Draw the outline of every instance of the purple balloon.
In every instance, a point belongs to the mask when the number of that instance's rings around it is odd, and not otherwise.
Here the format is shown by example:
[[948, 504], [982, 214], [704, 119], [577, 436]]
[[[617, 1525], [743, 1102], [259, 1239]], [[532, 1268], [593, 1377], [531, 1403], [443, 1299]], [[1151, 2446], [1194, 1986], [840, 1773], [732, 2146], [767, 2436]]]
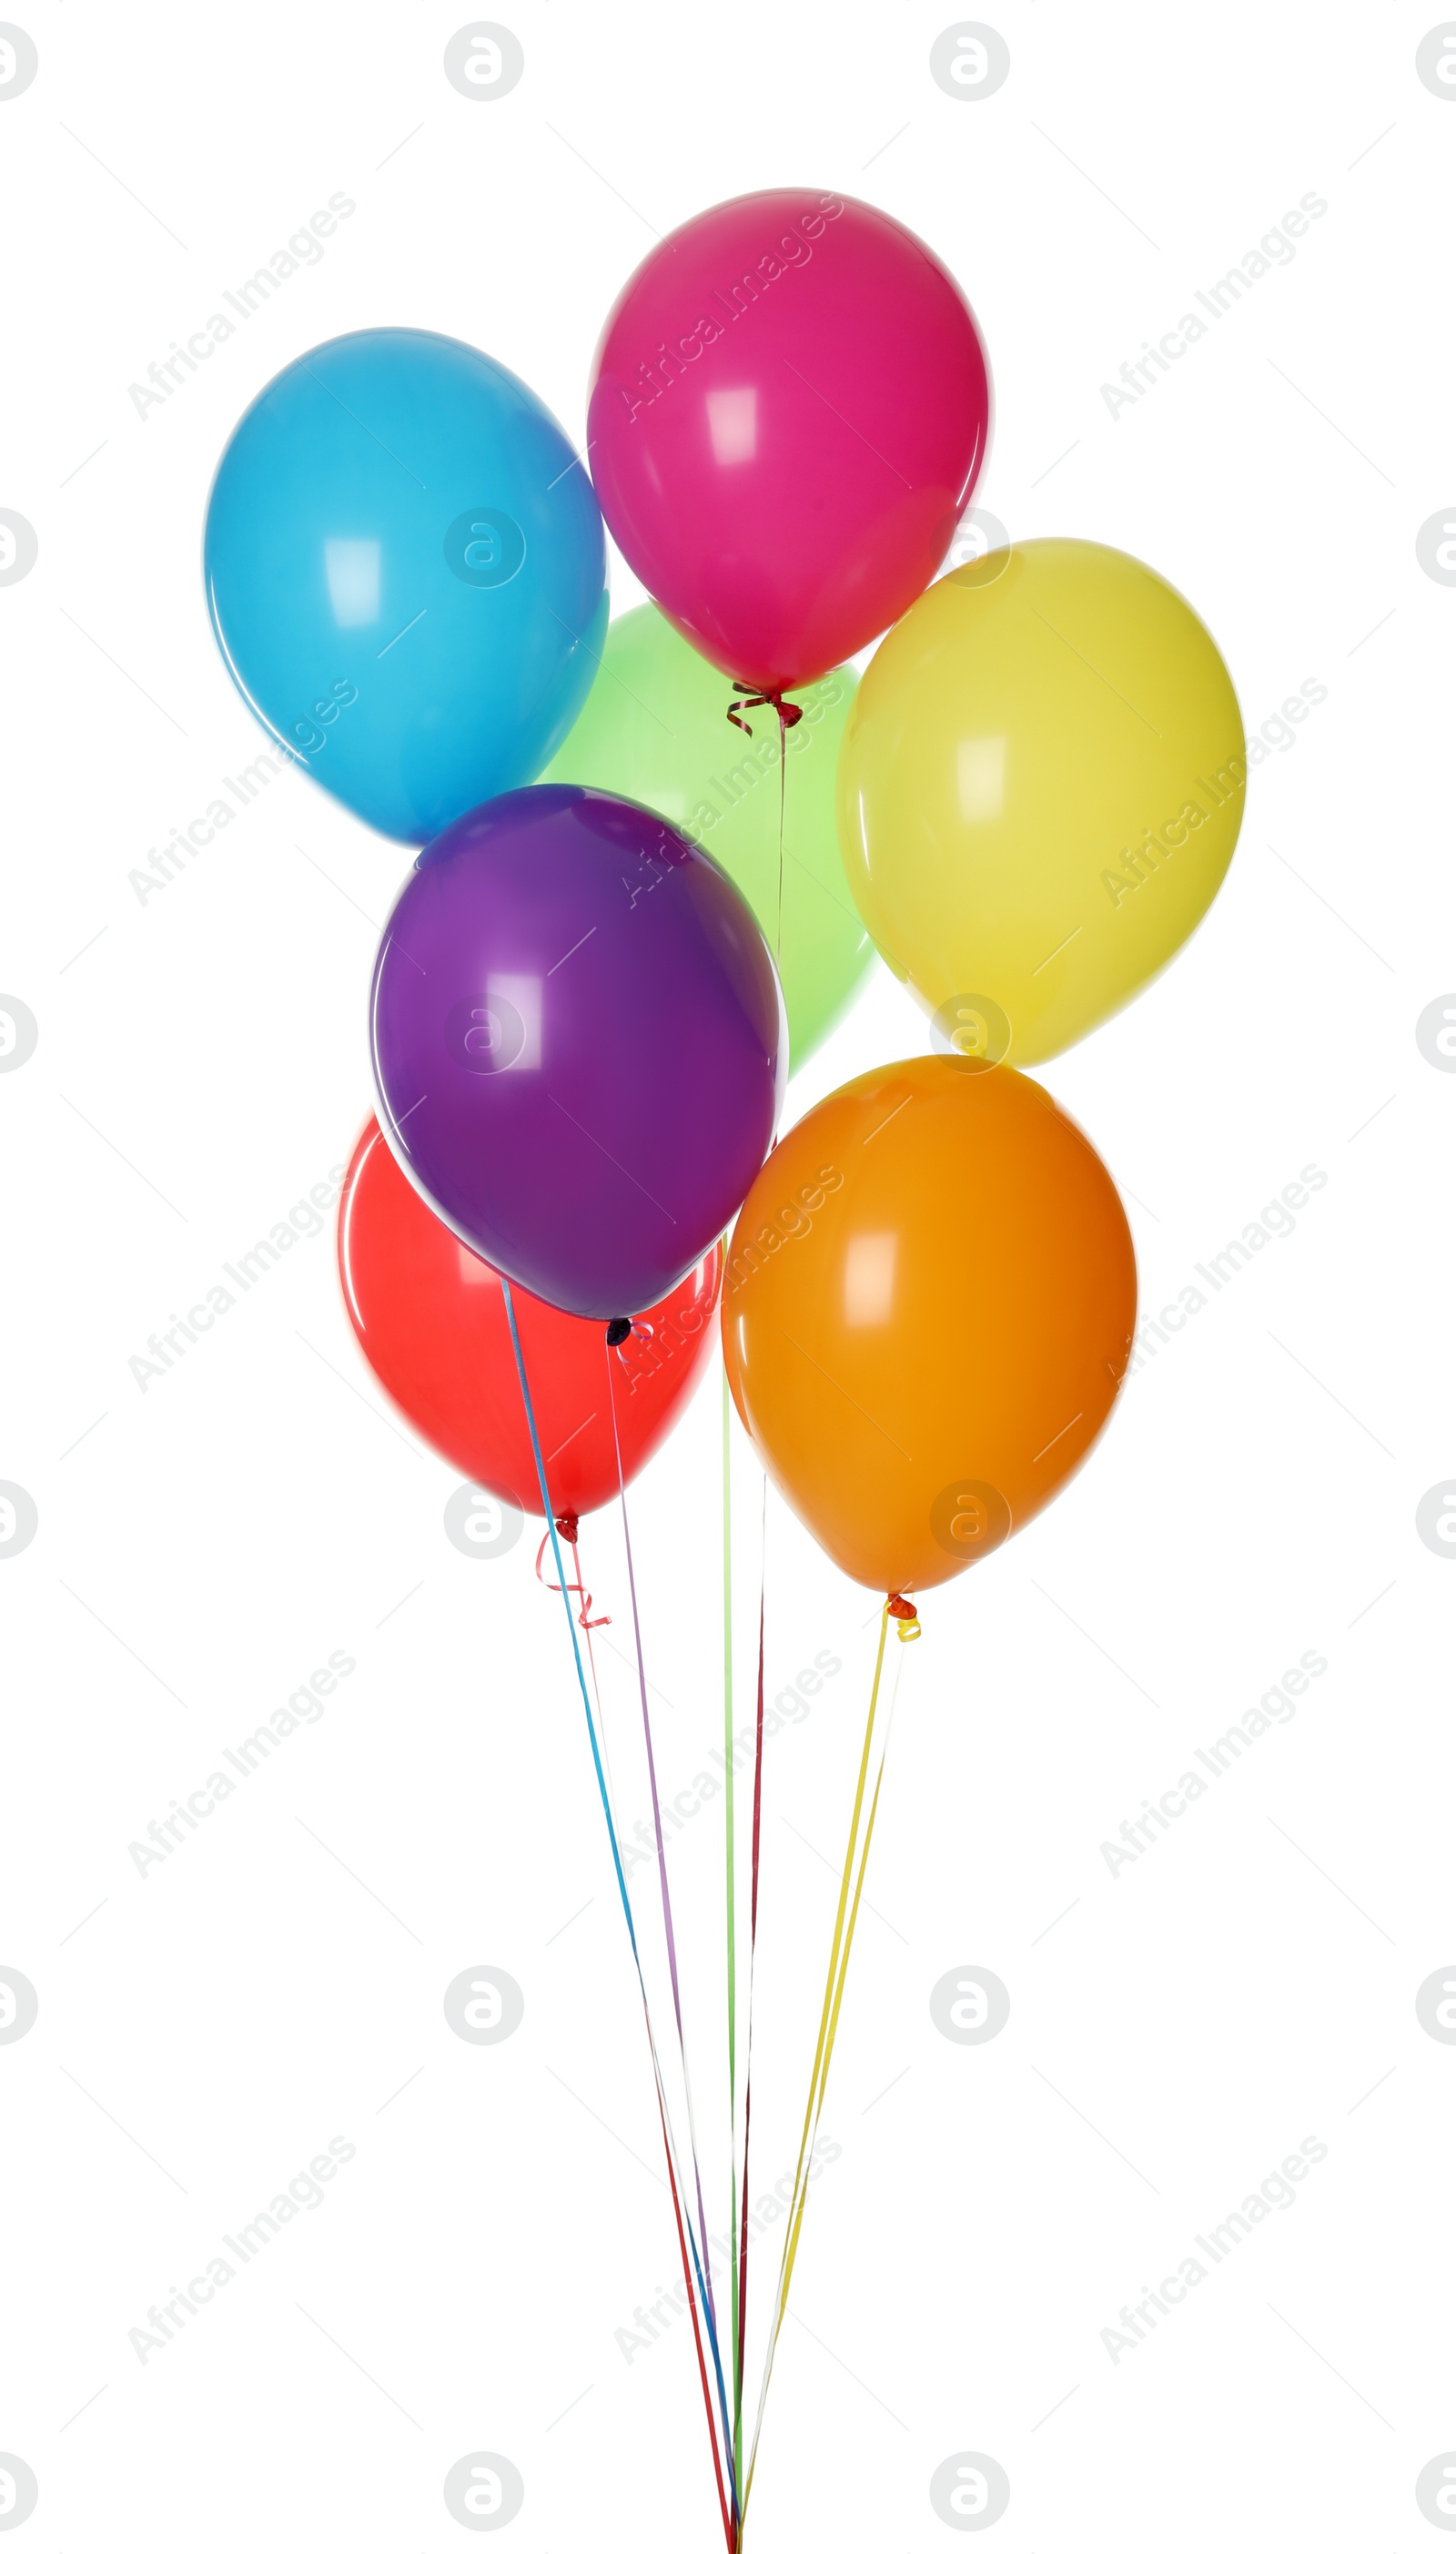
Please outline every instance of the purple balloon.
[[741, 1203], [771, 1144], [788, 1070], [784, 1006], [773, 962], [748, 905], [715, 862], [673, 827], [638, 804], [580, 786], [542, 785], [508, 792], [460, 818], [421, 853], [390, 919], [373, 980], [372, 1045], [382, 1126], [405, 1173], [444, 1222], [494, 1266], [560, 1310], [606, 1320], [638, 1312], [667, 1295], [725, 1228]]

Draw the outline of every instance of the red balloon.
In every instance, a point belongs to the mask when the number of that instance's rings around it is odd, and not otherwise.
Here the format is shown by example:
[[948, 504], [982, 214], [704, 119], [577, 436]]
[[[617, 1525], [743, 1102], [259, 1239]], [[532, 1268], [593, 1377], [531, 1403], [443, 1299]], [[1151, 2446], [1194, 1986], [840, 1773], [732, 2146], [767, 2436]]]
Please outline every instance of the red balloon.
[[[457, 1239], [411, 1187], [372, 1118], [358, 1141], [341, 1191], [337, 1230], [339, 1271], [349, 1319], [375, 1375], [404, 1415], [441, 1456], [469, 1478], [532, 1514], [543, 1512], [499, 1273]], [[616, 1496], [618, 1478], [613, 1425], [615, 1399], [623, 1479], [631, 1480], [672, 1428], [712, 1352], [723, 1262], [722, 1243], [713, 1247], [668, 1296], [635, 1321], [632, 1335], [616, 1350], [607, 1348], [605, 1324], [562, 1313], [516, 1285], [512, 1297], [554, 1516], [579, 1516]]]
[[817, 679], [896, 623], [938, 570], [985, 458], [990, 424], [990, 381], [976, 321], [955, 281], [925, 244], [890, 216], [859, 201], [807, 189], [775, 189], [738, 198], [694, 217], [647, 255], [612, 308], [595, 358], [588, 419], [593, 476], [605, 518], [628, 563], [678, 630], [728, 676], [772, 696]]

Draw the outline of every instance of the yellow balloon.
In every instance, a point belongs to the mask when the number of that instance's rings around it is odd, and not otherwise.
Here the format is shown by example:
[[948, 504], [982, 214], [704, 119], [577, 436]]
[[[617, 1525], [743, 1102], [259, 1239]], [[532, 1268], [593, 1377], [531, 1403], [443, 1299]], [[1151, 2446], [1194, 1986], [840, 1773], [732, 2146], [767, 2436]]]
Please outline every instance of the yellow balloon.
[[1128, 554], [1088, 542], [1049, 538], [996, 550], [929, 587], [878, 648], [852, 705], [839, 759], [840, 853], [858, 908], [879, 952], [934, 1018], [943, 1047], [1026, 1066], [1055, 1055], [1114, 1013], [1170, 961], [1205, 913], [1233, 857], [1245, 800], [1244, 729], [1230, 676], [1206, 628], [1173, 586]]

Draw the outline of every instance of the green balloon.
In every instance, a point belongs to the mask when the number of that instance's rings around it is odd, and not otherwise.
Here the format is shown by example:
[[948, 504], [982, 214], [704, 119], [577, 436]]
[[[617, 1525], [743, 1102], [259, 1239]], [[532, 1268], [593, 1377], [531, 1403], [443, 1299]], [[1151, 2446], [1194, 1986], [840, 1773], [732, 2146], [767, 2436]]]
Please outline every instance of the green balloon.
[[582, 714], [540, 780], [596, 786], [646, 804], [697, 841], [725, 870], [750, 904], [778, 965], [788, 1013], [791, 1067], [801, 1066], [842, 1015], [875, 957], [845, 881], [836, 829], [835, 782], [840, 740], [858, 679], [850, 666], [838, 668], [801, 694], [801, 722], [787, 732], [783, 781], [782, 908], [780, 912], [780, 738], [774, 710], [747, 711], [751, 737], [728, 722], [732, 686], [648, 604], [613, 622], [608, 631], [600, 669]]

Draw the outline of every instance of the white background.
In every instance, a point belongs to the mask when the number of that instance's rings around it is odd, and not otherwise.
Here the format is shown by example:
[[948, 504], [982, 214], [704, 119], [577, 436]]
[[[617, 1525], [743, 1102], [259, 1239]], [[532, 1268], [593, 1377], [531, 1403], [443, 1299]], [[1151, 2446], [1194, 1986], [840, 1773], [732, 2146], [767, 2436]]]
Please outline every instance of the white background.
[[[0, 2055], [5, 2203], [0, 2444], [40, 2478], [27, 2544], [446, 2548], [464, 2541], [440, 2489], [457, 2457], [494, 2449], [526, 2480], [513, 2548], [720, 2542], [687, 2326], [627, 2361], [614, 2334], [678, 2273], [641, 2032], [559, 1612], [531, 1577], [532, 1538], [489, 1567], [445, 1540], [446, 1470], [386, 1422], [337, 1301], [329, 1235], [304, 1242], [145, 1395], [127, 1360], [347, 1153], [369, 1106], [364, 987], [403, 857], [291, 773], [145, 907], [127, 876], [258, 750], [206, 629], [198, 550], [209, 474], [238, 413], [283, 362], [343, 329], [403, 321], [472, 339], [526, 377], [578, 440], [598, 326], [651, 237], [723, 195], [789, 180], [867, 195], [932, 241], [975, 302], [997, 382], [996, 439], [979, 498], [1016, 533], [1076, 532], [1139, 552], [1192, 598], [1228, 656], [1251, 732], [1311, 678], [1329, 697], [1256, 772], [1233, 872], [1197, 939], [1150, 994], [1045, 1074], [1123, 1184], [1152, 1310], [1310, 1163], [1328, 1175], [1297, 1220], [1130, 1380], [1104, 1445], [1059, 1504], [984, 1569], [932, 1599], [906, 1678], [826, 2124], [843, 2151], [815, 2185], [753, 2500], [758, 2548], [940, 2546], [931, 2471], [973, 2449], [1008, 2472], [1007, 2554], [1155, 2545], [1418, 2549], [1417, 2471], [1456, 2442], [1451, 2317], [1456, 2053], [1417, 2027], [1416, 1987], [1453, 1953], [1449, 1611], [1456, 1577], [1415, 1536], [1416, 1499], [1452, 1472], [1450, 1081], [1416, 1051], [1415, 1016], [1456, 980], [1446, 782], [1453, 592], [1420, 571], [1416, 530], [1450, 500], [1449, 171], [1456, 112], [1415, 77], [1421, 11], [994, 2], [1012, 72], [994, 98], [952, 101], [929, 76], [938, 11], [509, 5], [527, 66], [510, 97], [468, 103], [441, 71], [458, 16], [432, 6], [113, 10], [28, 5], [40, 76], [0, 111], [7, 389], [0, 499], [37, 527], [39, 564], [0, 595], [7, 871], [0, 986], [38, 1016], [38, 1052], [0, 1085], [8, 1221], [1, 1469], [38, 1502], [40, 1533], [7, 1567], [0, 1958], [35, 1982], [40, 2020]], [[768, 1756], [758, 2046], [762, 2172], [792, 2164], [870, 1660], [869, 1602], [769, 1507], [769, 1692], [827, 1649], [843, 1670]], [[716, 1376], [634, 1500], [661, 1754], [681, 1782], [721, 1743]], [[714, 2211], [726, 2188], [721, 1840], [708, 1815], [672, 1848]], [[144, 1881], [126, 1849], [337, 1647], [358, 1663], [322, 1716]], [[1309, 1648], [1329, 1663], [1296, 1711], [1116, 1880], [1098, 1848]], [[358, 204], [325, 253], [144, 421], [127, 391], [338, 189]], [[336, 2136], [358, 2148], [325, 2196], [145, 2366], [126, 2336]], [[1283, 267], [1115, 420], [1098, 392], [1309, 190], [1329, 207]], [[1328, 2157], [1165, 2323], [1114, 2364], [1098, 2335], [1308, 2137]], [[882, 975], [794, 1098], [926, 1043], [921, 1015]], [[469, 2047], [443, 2022], [446, 1983], [484, 1960], [520, 1981], [526, 2019], [501, 2046]], [[968, 1961], [1007, 1982], [1010, 2025], [978, 2049], [936, 2033], [930, 1989]], [[756, 1574], [757, 1470], [739, 1440], [740, 1722]], [[619, 1546], [610, 1519], [587, 1529], [588, 1573], [625, 1646]], [[633, 1690], [606, 1652], [612, 1736], [634, 1815]]]

